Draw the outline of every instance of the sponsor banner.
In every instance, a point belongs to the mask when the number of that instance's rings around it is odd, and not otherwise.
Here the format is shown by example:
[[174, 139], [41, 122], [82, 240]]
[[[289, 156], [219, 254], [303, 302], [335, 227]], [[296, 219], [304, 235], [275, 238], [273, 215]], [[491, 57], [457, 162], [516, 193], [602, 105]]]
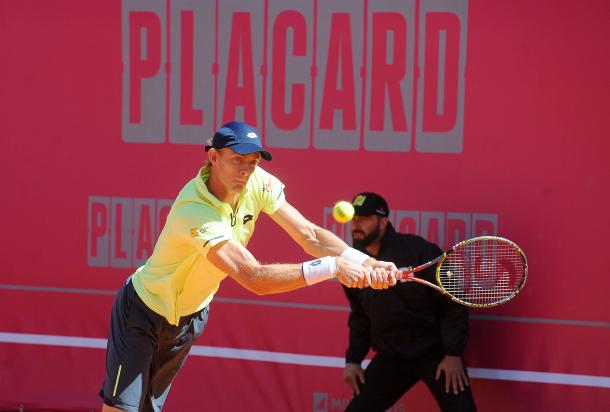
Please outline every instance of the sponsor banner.
[[[151, 199], [89, 196], [87, 243], [87, 261], [89, 266], [96, 267], [135, 268], [141, 266], [152, 252], [156, 241], [163, 226], [173, 200], [169, 199]], [[433, 211], [390, 210], [389, 220], [399, 232], [418, 235], [446, 249], [463, 240], [476, 236], [494, 235], [498, 234], [498, 215], [490, 213], [465, 213]], [[336, 222], [332, 216], [332, 207], [324, 207], [323, 212], [322, 225], [351, 245], [351, 223], [343, 224]]]
[[216, 125], [238, 118], [262, 129], [268, 148], [274, 148], [398, 152], [460, 153], [463, 147], [464, 90], [468, 2], [423, 1], [417, 14], [416, 0], [379, 2], [342, 0], [333, 2], [260, 0], [246, 3], [239, 1], [162, 1], [127, 0], [122, 2], [122, 140], [133, 143], [201, 144], [201, 137], [212, 133]]
[[[105, 2], [5, 0], [0, 7], [2, 50], [6, 63], [0, 66], [0, 169], [3, 179], [0, 291], [6, 314], [0, 318], [0, 335], [27, 334], [31, 342], [0, 341], [0, 409], [100, 409], [98, 394], [105, 357], [99, 345], [107, 336], [112, 298], [128, 276], [150, 256], [178, 191], [206, 159], [202, 146], [221, 123], [235, 118], [255, 125], [275, 159], [262, 165], [286, 184], [286, 199], [309, 219], [351, 243], [351, 225], [334, 222], [329, 205], [363, 191], [375, 191], [386, 197], [391, 208], [390, 220], [398, 231], [420, 235], [446, 249], [461, 239], [493, 233], [516, 241], [526, 252], [530, 266], [527, 286], [511, 304], [472, 313], [471, 337], [467, 357], [480, 410], [593, 410], [608, 402], [609, 354], [602, 343], [610, 340], [607, 295], [610, 279], [599, 267], [599, 256], [605, 256], [610, 216], [607, 103], [608, 52], [608, 2], [594, 1], [584, 5], [564, 0], [486, 2], [471, 0], [251, 0], [128, 0]], [[347, 337], [347, 302], [337, 281], [283, 294], [257, 297], [227, 278], [221, 285], [200, 345], [271, 357], [290, 353], [290, 359], [342, 359]], [[214, 410], [343, 410], [349, 399], [339, 365], [261, 362], [245, 357], [224, 357], [214, 351], [189, 358], [169, 396], [167, 410], [192, 410], [203, 403]], [[261, 262], [298, 262], [312, 259], [266, 216], [261, 217], [249, 248]], [[393, 407], [394, 411], [429, 410], [436, 407], [425, 387], [419, 384]], [[50, 345], [43, 344], [49, 335], [67, 337]], [[81, 338], [98, 346], [70, 346]], [[226, 387], [237, 388], [235, 396], [227, 397]]]
[[[498, 235], [498, 215], [494, 213], [483, 213], [431, 211], [391, 210], [388, 218], [398, 232], [418, 235], [438, 245], [445, 250], [463, 240], [478, 236]], [[332, 207], [325, 207], [323, 214], [323, 225], [346, 242], [351, 245], [351, 223], [341, 224], [333, 219]]]

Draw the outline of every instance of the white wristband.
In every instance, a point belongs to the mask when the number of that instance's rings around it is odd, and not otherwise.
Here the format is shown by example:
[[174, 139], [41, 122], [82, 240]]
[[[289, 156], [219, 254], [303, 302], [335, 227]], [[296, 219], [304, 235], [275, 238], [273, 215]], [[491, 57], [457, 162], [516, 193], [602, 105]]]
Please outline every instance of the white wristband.
[[349, 247], [345, 250], [344, 250], [340, 256], [345, 259], [353, 263], [361, 265], [368, 259], [371, 257], [367, 255], [366, 254], [355, 249], [350, 247]]
[[327, 256], [322, 258], [302, 263], [302, 271], [307, 285], [312, 285], [335, 277], [337, 273], [336, 257]]

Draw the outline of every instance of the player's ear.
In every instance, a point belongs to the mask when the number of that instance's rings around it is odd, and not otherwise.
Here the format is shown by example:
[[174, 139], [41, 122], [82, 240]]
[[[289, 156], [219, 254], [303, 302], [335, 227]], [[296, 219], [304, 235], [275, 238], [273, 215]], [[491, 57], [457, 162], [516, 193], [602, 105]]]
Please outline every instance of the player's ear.
[[216, 164], [216, 163], [218, 160], [218, 155], [219, 155], [218, 151], [214, 148], [210, 148], [208, 151], [208, 159], [212, 165]]

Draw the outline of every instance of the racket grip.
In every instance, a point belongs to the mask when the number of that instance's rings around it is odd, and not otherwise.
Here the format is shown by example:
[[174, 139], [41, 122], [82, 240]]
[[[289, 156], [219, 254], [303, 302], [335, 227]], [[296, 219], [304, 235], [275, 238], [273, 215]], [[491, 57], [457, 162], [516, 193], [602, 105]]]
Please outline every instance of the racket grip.
[[402, 280], [407, 279], [411, 277], [413, 272], [411, 267], [402, 267], [404, 268], [400, 268], [398, 272], [396, 274], [396, 279], [398, 280]]
[[[399, 270], [395, 275], [397, 281], [400, 280], [406, 279], [410, 277], [410, 273], [412, 272]], [[371, 273], [373, 272], [369, 272], [369, 276]]]
[[409, 276], [410, 272], [402, 271], [398, 271], [396, 275], [396, 279], [399, 281], [400, 280], [404, 280], [408, 278], [409, 278]]

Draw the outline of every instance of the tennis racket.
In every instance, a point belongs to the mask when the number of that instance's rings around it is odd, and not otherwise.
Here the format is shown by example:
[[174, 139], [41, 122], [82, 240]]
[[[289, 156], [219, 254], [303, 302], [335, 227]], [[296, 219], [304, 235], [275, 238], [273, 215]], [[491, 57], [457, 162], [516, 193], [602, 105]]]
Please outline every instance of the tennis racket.
[[[527, 261], [524, 253], [518, 245], [505, 238], [493, 236], [482, 236], [463, 241], [457, 244], [437, 258], [414, 268], [402, 268], [397, 276], [397, 280], [414, 281], [429, 286], [446, 295], [454, 301], [465, 306], [476, 307], [488, 307], [500, 305], [514, 298], [524, 286], [527, 276]], [[427, 268], [436, 264], [436, 284], [414, 276], [414, 273]]]

